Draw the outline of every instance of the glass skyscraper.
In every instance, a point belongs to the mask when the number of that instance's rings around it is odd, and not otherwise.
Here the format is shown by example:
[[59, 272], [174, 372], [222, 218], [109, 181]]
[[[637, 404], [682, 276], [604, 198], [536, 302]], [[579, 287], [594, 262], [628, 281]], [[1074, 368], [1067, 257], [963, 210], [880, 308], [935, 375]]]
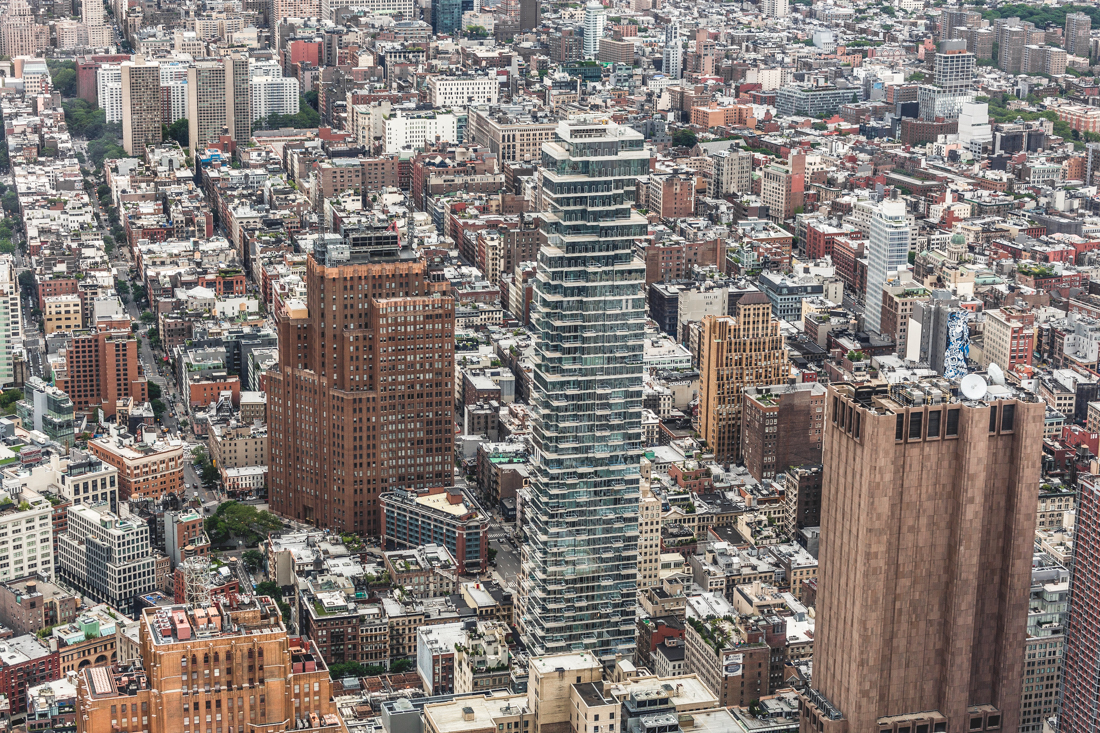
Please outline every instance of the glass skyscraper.
[[431, 0], [431, 23], [434, 35], [450, 35], [462, 29], [462, 13], [474, 10], [474, 0]]
[[892, 199], [881, 202], [870, 223], [867, 251], [868, 259], [867, 278], [865, 294], [865, 328], [881, 334], [881, 319], [883, 288], [891, 273], [907, 266], [910, 241], [910, 229], [903, 201]]
[[643, 447], [641, 426], [645, 267], [634, 255], [633, 240], [647, 233], [646, 220], [631, 208], [637, 177], [648, 172], [649, 155], [640, 132], [588, 115], [559, 123], [554, 141], [543, 144], [540, 176], [545, 242], [538, 255], [538, 272], [533, 291], [531, 323], [535, 336], [531, 398], [533, 421], [533, 478], [523, 526], [526, 534], [520, 573], [520, 630], [532, 654], [588, 651], [611, 664], [617, 651], [629, 658], [634, 648], [639, 500], [639, 464]]

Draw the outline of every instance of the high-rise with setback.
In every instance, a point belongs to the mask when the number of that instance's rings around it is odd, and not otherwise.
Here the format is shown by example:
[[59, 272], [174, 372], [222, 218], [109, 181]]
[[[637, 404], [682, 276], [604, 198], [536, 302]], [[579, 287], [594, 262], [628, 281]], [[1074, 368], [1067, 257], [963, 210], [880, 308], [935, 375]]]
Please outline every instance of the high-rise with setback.
[[648, 169], [650, 155], [639, 132], [595, 116], [559, 122], [554, 141], [543, 143], [540, 176], [545, 244], [540, 250], [530, 314], [535, 343], [530, 401], [533, 421], [530, 501], [525, 504], [526, 543], [522, 551], [518, 623], [523, 638], [531, 654], [586, 651], [611, 664], [617, 652], [632, 657], [636, 602], [640, 476], [645, 266], [635, 255], [632, 240], [646, 232], [646, 219], [631, 208], [637, 178]]
[[801, 733], [947, 733], [1018, 730], [1045, 408], [1040, 399], [999, 384], [961, 394], [957, 384], [935, 378], [898, 384], [834, 385], [829, 390], [823, 459], [819, 572], [812, 688], [802, 694]]
[[744, 387], [784, 383], [787, 377], [788, 363], [779, 321], [773, 313], [771, 303], [763, 293], [747, 293], [738, 301], [734, 315], [704, 317], [700, 326], [700, 381], [699, 432], [718, 461], [732, 462], [741, 459], [741, 443], [743, 392]]
[[967, 50], [967, 42], [963, 40], [950, 40], [940, 42], [934, 61], [934, 85], [921, 85], [918, 90], [919, 112], [920, 118], [930, 122], [940, 118], [947, 119], [958, 119], [963, 104], [972, 102], [974, 98], [973, 86], [975, 65], [975, 55]]
[[396, 490], [450, 486], [453, 482], [454, 305], [441, 284], [429, 281], [425, 266], [386, 222], [367, 222], [342, 228], [342, 242], [315, 248], [307, 262], [307, 303], [293, 301], [278, 318], [279, 370], [267, 373], [271, 507], [275, 512], [322, 527], [377, 536], [383, 521], [379, 494]]

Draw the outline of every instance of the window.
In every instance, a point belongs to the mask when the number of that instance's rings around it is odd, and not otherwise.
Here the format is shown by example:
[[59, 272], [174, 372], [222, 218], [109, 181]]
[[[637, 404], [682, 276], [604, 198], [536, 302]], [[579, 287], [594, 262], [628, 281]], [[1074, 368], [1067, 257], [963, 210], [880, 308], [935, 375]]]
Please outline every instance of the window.
[[995, 405], [991, 407], [989, 421], [989, 432], [991, 433], [996, 432], [997, 418], [997, 408]]
[[896, 417], [895, 436], [895, 441], [901, 441], [904, 437], [904, 414], [899, 413]]
[[1014, 418], [1015, 404], [1006, 404], [1002, 406], [1001, 414], [1002, 412], [1001, 427], [1002, 432], [1008, 432], [1013, 431], [1014, 425]]
[[922, 432], [923, 413], [919, 412], [911, 412], [909, 418], [909, 441], [919, 441], [921, 438]]
[[930, 411], [928, 414], [928, 420], [926, 432], [926, 438], [938, 438], [940, 431], [941, 411]]
[[[947, 413], [946, 431], [945, 433], [947, 437], [958, 436], [959, 409], [951, 409]], [[920, 732], [919, 727], [917, 733], [927, 733], [927, 731]]]

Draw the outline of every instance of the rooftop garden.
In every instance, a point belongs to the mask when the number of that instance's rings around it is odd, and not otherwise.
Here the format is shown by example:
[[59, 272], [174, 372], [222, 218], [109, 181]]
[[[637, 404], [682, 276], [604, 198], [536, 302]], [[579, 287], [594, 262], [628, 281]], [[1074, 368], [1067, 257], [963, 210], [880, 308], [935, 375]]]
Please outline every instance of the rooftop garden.
[[1021, 263], [1017, 265], [1017, 273], [1036, 278], [1058, 277], [1058, 273], [1050, 267], [1043, 265]]

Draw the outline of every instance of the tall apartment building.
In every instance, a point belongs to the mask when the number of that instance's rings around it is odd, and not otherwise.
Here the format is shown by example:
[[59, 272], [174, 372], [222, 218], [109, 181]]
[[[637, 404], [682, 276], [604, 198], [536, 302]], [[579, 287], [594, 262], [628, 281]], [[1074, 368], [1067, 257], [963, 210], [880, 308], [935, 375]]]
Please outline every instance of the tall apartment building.
[[786, 379], [788, 364], [778, 319], [773, 315], [770, 301], [763, 293], [749, 292], [736, 303], [734, 316], [706, 316], [702, 319], [700, 341], [700, 389], [699, 432], [719, 461], [738, 461], [741, 457], [741, 440], [743, 388], [750, 386], [780, 384]]
[[16, 404], [16, 411], [25, 429], [40, 431], [52, 440], [67, 448], [72, 448], [74, 441], [74, 403], [66, 393], [38, 377], [32, 376], [23, 384], [24, 398]]
[[248, 59], [235, 54], [219, 60], [200, 60], [188, 70], [187, 87], [188, 101], [189, 141], [190, 149], [195, 152], [217, 142], [222, 134], [228, 134], [235, 142], [244, 143], [251, 137], [252, 108], [250, 78]]
[[930, 292], [922, 286], [911, 280], [903, 280], [899, 278], [889, 282], [883, 287], [881, 309], [881, 335], [892, 338], [896, 345], [896, 352], [904, 356], [907, 348], [909, 326], [916, 304], [926, 302], [930, 299]]
[[1017, 730], [1020, 720], [1025, 640], [1045, 407], [1036, 397], [992, 384], [982, 397], [959, 395], [955, 384], [936, 378], [892, 385], [830, 386], [828, 436], [824, 443], [821, 524], [813, 688], [803, 694], [801, 730], [826, 733], [916, 730], [939, 731]]
[[678, 22], [671, 22], [665, 29], [664, 45], [662, 51], [662, 72], [668, 79], [677, 80], [682, 77], [683, 65], [683, 46], [680, 34], [680, 28]]
[[300, 112], [300, 102], [299, 83], [296, 78], [263, 76], [252, 78], [250, 82], [251, 104], [251, 120], [255, 121], [273, 115], [294, 115]]
[[939, 41], [951, 40], [959, 37], [958, 29], [968, 29], [980, 27], [982, 19], [981, 13], [977, 11], [957, 10], [945, 8], [940, 17], [940, 30]]
[[975, 55], [967, 50], [966, 40], [947, 40], [940, 43], [934, 61], [934, 85], [921, 85], [918, 90], [919, 113], [921, 120], [932, 121], [942, 118], [948, 120], [957, 119], [964, 103], [972, 102], [974, 98], [973, 85], [976, 60]]
[[137, 337], [127, 328], [123, 329], [99, 330], [82, 330], [73, 333], [73, 338], [61, 353], [60, 369], [54, 368], [56, 386], [70, 396], [77, 411], [87, 412], [100, 407], [108, 417], [116, 414], [118, 401], [131, 396], [139, 404], [148, 400], [147, 380], [139, 363]]
[[1042, 45], [1025, 45], [1022, 52], [1020, 73], [1044, 73], [1052, 75], [1062, 75], [1065, 71], [1067, 56], [1065, 50], [1060, 48], [1055, 48]]
[[235, 141], [243, 145], [250, 140], [253, 109], [251, 99], [251, 76], [248, 58], [238, 53], [234, 53], [224, 58], [225, 69], [226, 123], [230, 137]]
[[867, 249], [868, 256], [867, 279], [864, 301], [867, 305], [864, 315], [865, 327], [877, 333], [881, 333], [883, 290], [891, 273], [907, 265], [910, 240], [910, 227], [906, 214], [905, 204], [897, 200], [884, 201], [875, 209], [870, 222]]
[[269, 0], [270, 28], [276, 28], [283, 19], [290, 18], [313, 18], [320, 17], [321, 12], [322, 0]]
[[97, 84], [97, 95], [98, 107], [105, 110], [106, 122], [113, 123], [122, 122], [122, 103], [121, 66], [117, 64], [103, 64], [96, 70]]
[[731, 194], [750, 194], [752, 190], [752, 153], [732, 149], [721, 151], [714, 156], [714, 174], [715, 192], [719, 197]]
[[1039, 733], [1044, 729], [1046, 721], [1059, 712], [1065, 656], [1065, 633], [1069, 607], [1070, 574], [1063, 566], [1047, 561], [1042, 560], [1033, 567], [1029, 605], [1023, 677], [1020, 733]]
[[761, 14], [766, 18], [783, 18], [789, 16], [789, 0], [762, 0], [761, 5]]
[[100, 47], [110, 45], [114, 40], [113, 27], [105, 22], [105, 7], [102, 0], [85, 0], [81, 5], [82, 22], [87, 31], [89, 46]]
[[638, 576], [637, 583], [639, 590], [660, 585], [661, 525], [662, 503], [647, 486], [643, 486], [640, 492], [638, 554]]
[[1035, 331], [1035, 313], [1011, 306], [986, 311], [983, 330], [983, 348], [979, 362], [983, 369], [991, 363], [995, 363], [1005, 371], [1012, 371], [1017, 365], [1030, 366], [1034, 347]]
[[997, 21], [999, 49], [998, 67], [1003, 71], [1012, 74], [1017, 74], [1021, 72], [1024, 52], [1024, 47], [1028, 45], [1040, 45], [1045, 43], [1045, 32], [1037, 29], [1029, 22], [1010, 22], [1004, 19]]
[[193, 154], [217, 141], [226, 126], [226, 69], [224, 61], [210, 60], [199, 60], [188, 71], [188, 113], [189, 147]]
[[[162, 139], [162, 113], [159, 64], [152, 62], [148, 64], [142, 56], [136, 56], [134, 62], [124, 62], [120, 65], [121, 75], [122, 109], [123, 147], [129, 155], [143, 158], [146, 146], [159, 144]], [[98, 0], [86, 0], [84, 4], [99, 4]]]
[[607, 18], [604, 7], [596, 0], [589, 0], [585, 7], [583, 43], [584, 57], [588, 59], [594, 59], [598, 57], [599, 47], [599, 41], [603, 36]]
[[79, 450], [75, 450], [70, 453], [68, 464], [63, 472], [59, 470], [55, 475], [60, 487], [60, 495], [68, 502], [79, 504], [95, 504], [104, 503], [111, 512], [117, 511], [119, 494], [118, 469], [94, 456]]
[[1090, 54], [1090, 43], [1091, 17], [1085, 13], [1075, 12], [1066, 14], [1064, 35], [1065, 43], [1065, 51], [1070, 55], [1089, 58]]
[[8, 5], [0, 22], [0, 47], [5, 55], [14, 59], [19, 56], [36, 56], [39, 49], [38, 27], [35, 22], [33, 12], [26, 0], [13, 0]]
[[25, 336], [23, 324], [20, 291], [16, 273], [14, 258], [10, 255], [0, 255], [0, 387], [5, 388], [15, 383], [14, 363], [16, 355], [23, 353]]
[[769, 218], [775, 223], [782, 226], [785, 220], [794, 216], [794, 209], [803, 206], [805, 181], [805, 155], [792, 151], [786, 165], [775, 163], [765, 166], [761, 172], [761, 202], [769, 207]]
[[542, 215], [546, 244], [540, 249], [530, 316], [535, 345], [530, 401], [534, 424], [530, 498], [525, 511], [527, 541], [522, 550], [518, 626], [533, 655], [582, 648], [605, 663], [613, 663], [617, 653], [633, 656], [638, 560], [639, 463], [642, 453], [642, 369], [645, 266], [634, 254], [633, 239], [646, 229], [645, 218], [632, 209], [637, 177], [648, 171], [650, 155], [639, 132], [592, 116], [559, 122], [555, 141], [543, 145], [542, 196], [547, 211]]
[[788, 467], [819, 464], [821, 460], [825, 413], [826, 387], [817, 383], [805, 383], [790, 385], [782, 383], [773, 385], [747, 387], [743, 388], [741, 451], [742, 458], [750, 474], [759, 481], [776, 480]]
[[786, 536], [794, 541], [800, 531], [809, 527], [820, 527], [822, 465], [817, 465], [788, 466], [780, 481], [784, 487], [785, 518], [783, 523]]
[[68, 583], [85, 595], [124, 611], [130, 609], [136, 597], [156, 589], [155, 561], [150, 543], [150, 530], [148, 524], [135, 518], [123, 518], [111, 512], [107, 503], [89, 505], [79, 504], [68, 507], [68, 532], [59, 539], [58, 574]]
[[140, 665], [91, 667], [79, 671], [77, 679], [77, 733], [109, 733], [127, 721], [129, 730], [146, 730], [150, 733], [173, 733], [212, 730], [277, 730], [309, 727], [316, 733], [339, 733], [346, 730], [333, 701], [330, 675], [313, 641], [289, 636], [274, 600], [266, 596], [231, 596], [203, 606], [175, 605], [144, 609], [138, 618]]
[[474, 0], [431, 0], [430, 4], [431, 12], [431, 21], [433, 33], [440, 35], [448, 35], [453, 34], [462, 27], [462, 13], [474, 10]]
[[270, 503], [274, 511], [315, 525], [365, 534], [380, 534], [382, 518], [379, 495], [390, 491], [452, 485], [454, 304], [441, 285], [428, 281], [425, 264], [417, 259], [385, 221], [373, 227], [347, 232], [342, 245], [316, 247], [306, 266], [307, 304], [299, 303], [279, 324], [279, 370], [267, 372]]
[[[1079, 483], [1073, 562], [1063, 668], [1061, 700], [1058, 729], [1067, 733], [1081, 733], [1095, 730], [1100, 719], [1100, 626], [1097, 622], [1097, 610], [1100, 606], [1100, 476], [1085, 476]], [[1035, 666], [1044, 666], [1045, 662], [1036, 661]]]
[[537, 27], [540, 22], [540, 0], [519, 0], [520, 12], [520, 29], [524, 31], [531, 30]]

